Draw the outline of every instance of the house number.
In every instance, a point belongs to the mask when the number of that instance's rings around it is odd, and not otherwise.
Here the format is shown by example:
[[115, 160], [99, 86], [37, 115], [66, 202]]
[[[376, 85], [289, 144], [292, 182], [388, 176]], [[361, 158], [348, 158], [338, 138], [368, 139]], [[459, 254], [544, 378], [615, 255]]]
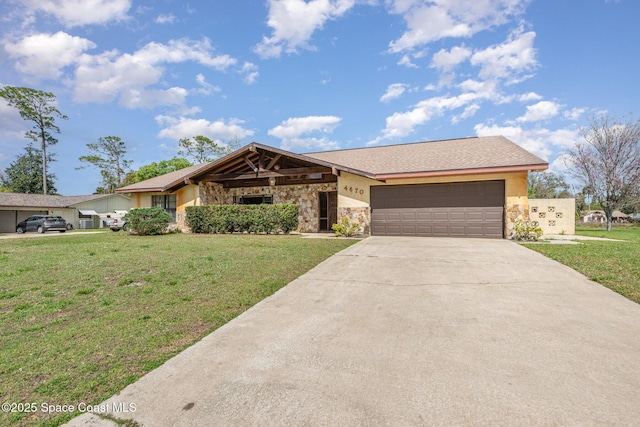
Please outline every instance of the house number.
[[356, 187], [357, 188], [345, 186], [344, 189], [346, 191], [351, 192], [349, 193], [354, 193], [362, 195], [364, 194], [364, 189], [360, 189]]

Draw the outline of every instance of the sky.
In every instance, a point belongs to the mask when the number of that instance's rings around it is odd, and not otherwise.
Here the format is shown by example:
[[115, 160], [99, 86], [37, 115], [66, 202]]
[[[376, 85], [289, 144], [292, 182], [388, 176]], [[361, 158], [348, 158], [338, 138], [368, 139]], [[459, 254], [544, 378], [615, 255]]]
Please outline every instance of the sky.
[[[579, 131], [592, 115], [604, 113], [619, 117], [640, 112], [638, 0], [193, 0], [1, 0], [0, 5], [0, 85], [24, 86], [56, 94], [57, 107], [69, 120], [56, 120], [62, 132], [55, 135], [59, 142], [51, 150], [58, 160], [50, 165], [60, 195], [92, 194], [101, 183], [99, 171], [92, 169], [77, 170], [79, 157], [90, 153], [86, 146], [101, 137], [118, 136], [125, 142], [133, 168], [175, 157], [179, 139], [204, 135], [223, 145], [236, 138], [243, 145], [254, 141], [299, 153], [477, 136], [502, 135], [549, 162], [551, 171], [562, 173], [566, 168], [566, 150], [581, 139]], [[0, 101], [0, 170], [9, 166], [28, 144], [23, 133], [33, 125], [21, 119], [16, 110]]]

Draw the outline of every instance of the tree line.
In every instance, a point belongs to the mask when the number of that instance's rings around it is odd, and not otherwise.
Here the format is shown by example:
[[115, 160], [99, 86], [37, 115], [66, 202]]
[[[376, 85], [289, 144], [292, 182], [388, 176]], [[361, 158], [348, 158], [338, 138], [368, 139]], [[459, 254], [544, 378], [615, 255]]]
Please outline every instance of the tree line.
[[[25, 87], [4, 86], [0, 91], [0, 97], [4, 99], [9, 106], [16, 108], [23, 119], [32, 123], [33, 128], [25, 132], [25, 138], [30, 141], [25, 148], [24, 153], [18, 155], [0, 176], [0, 191], [33, 194], [57, 194], [55, 186], [56, 175], [49, 171], [48, 165], [55, 160], [55, 155], [49, 149], [59, 141], [53, 135], [61, 133], [55, 119], [68, 120], [67, 116], [61, 113], [56, 106], [56, 98], [54, 94]], [[171, 159], [145, 165], [135, 171], [130, 168], [134, 161], [126, 158], [127, 150], [126, 143], [118, 136], [111, 135], [98, 138], [97, 142], [85, 144], [89, 153], [78, 158], [80, 164], [76, 169], [91, 167], [99, 170], [102, 178], [101, 183], [96, 189], [95, 193], [112, 194], [118, 188], [196, 164], [210, 162], [231, 152], [241, 145], [237, 137], [223, 146], [205, 136], [200, 135], [179, 140], [178, 156]]]

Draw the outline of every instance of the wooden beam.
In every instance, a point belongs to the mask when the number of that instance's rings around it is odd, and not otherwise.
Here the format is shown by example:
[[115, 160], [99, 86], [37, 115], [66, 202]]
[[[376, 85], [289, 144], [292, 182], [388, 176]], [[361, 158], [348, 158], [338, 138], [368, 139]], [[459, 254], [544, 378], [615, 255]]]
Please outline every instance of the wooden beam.
[[253, 171], [257, 173], [258, 171], [258, 169], [254, 164], [248, 157], [244, 157], [244, 159], [247, 164]]
[[331, 171], [332, 175], [339, 176], [340, 176], [340, 172], [337, 168], [333, 167], [332, 166]]
[[332, 173], [330, 169], [323, 167], [309, 167], [307, 168], [299, 168], [283, 169], [276, 171], [259, 171], [256, 173], [222, 174], [209, 174], [202, 177], [201, 180], [206, 181], [222, 181], [241, 180], [261, 178], [278, 177], [301, 175], [320, 174], [330, 174]]
[[281, 157], [282, 156], [281, 154], [277, 154], [271, 161], [267, 166], [266, 168], [267, 170], [271, 170], [273, 167]]

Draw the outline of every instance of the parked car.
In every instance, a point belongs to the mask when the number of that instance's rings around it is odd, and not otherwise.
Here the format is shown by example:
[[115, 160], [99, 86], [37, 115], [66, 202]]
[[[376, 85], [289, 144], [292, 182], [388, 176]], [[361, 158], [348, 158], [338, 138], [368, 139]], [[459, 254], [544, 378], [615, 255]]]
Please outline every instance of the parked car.
[[54, 231], [65, 232], [67, 229], [67, 223], [62, 217], [49, 215], [33, 215], [17, 224], [16, 231], [18, 233], [22, 233], [30, 231], [36, 231], [39, 233], [44, 233], [48, 231]]
[[122, 218], [113, 218], [111, 222], [110, 220], [109, 227], [112, 231], [116, 232], [121, 230], [128, 231], [129, 227], [127, 222], [122, 220]]

